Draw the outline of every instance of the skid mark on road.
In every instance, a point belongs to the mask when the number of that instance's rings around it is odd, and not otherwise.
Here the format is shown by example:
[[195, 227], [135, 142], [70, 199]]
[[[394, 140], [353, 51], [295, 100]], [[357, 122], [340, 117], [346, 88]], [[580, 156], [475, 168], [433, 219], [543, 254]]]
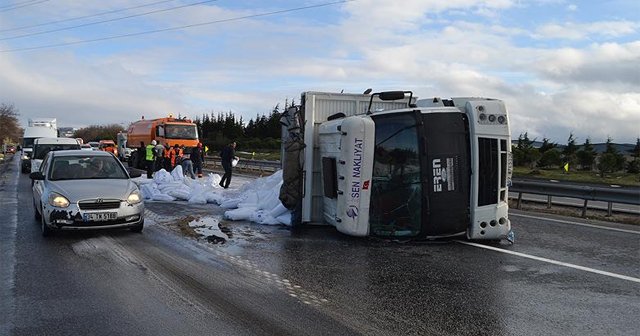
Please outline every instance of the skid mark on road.
[[[299, 285], [294, 283], [290, 279], [283, 278], [276, 274], [263, 270], [255, 263], [236, 255], [232, 255], [215, 247], [202, 244], [201, 245], [218, 257], [233, 265], [238, 266], [252, 273], [257, 276], [257, 280], [265, 284], [271, 285], [285, 292], [290, 296], [305, 304], [309, 305], [318, 306], [328, 302], [328, 300], [306, 290]], [[177, 220], [179, 216], [170, 217], [168, 216], [161, 216], [151, 210], [145, 209], [145, 218], [150, 218], [155, 222], [159, 224], [165, 224]]]
[[312, 293], [304, 289], [299, 285], [292, 283], [289, 279], [283, 278], [276, 274], [261, 270], [256, 263], [250, 261], [237, 256], [229, 255], [218, 251], [214, 251], [215, 253], [231, 263], [250, 271], [258, 276], [259, 280], [267, 284], [272, 285], [286, 292], [290, 296], [305, 304], [309, 305], [318, 306], [328, 302], [328, 300]]
[[545, 258], [535, 256], [491, 246], [484, 245], [476, 243], [463, 241], [455, 241], [461, 244], [472, 246], [485, 249], [521, 257], [539, 261], [561, 266], [567, 267], [579, 270], [615, 278], [633, 282], [640, 283], [640, 279], [633, 277], [586, 267], [573, 264]]

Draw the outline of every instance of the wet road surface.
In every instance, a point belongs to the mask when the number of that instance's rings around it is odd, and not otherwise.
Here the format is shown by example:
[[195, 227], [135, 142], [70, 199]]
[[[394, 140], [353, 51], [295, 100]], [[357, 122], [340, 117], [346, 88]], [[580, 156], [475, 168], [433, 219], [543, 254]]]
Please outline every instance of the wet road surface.
[[43, 240], [33, 219], [28, 178], [22, 175], [17, 186], [12, 186], [10, 177], [0, 189], [3, 205], [16, 210], [3, 212], [1, 236], [0, 303], [0, 335], [288, 335], [368, 334], [385, 335], [633, 335], [640, 327], [640, 236], [637, 227], [589, 222], [581, 219], [543, 218], [533, 213], [510, 212], [517, 238], [516, 245], [488, 245], [498, 251], [454, 241], [407, 243], [346, 237], [330, 227], [310, 226], [295, 230], [237, 222], [220, 223], [232, 235], [225, 243], [212, 244], [205, 239], [181, 236], [176, 224], [186, 217], [221, 216], [224, 210], [214, 205], [190, 206], [185, 203], [147, 203], [147, 226], [141, 235], [122, 231], [87, 233], [65, 233]]

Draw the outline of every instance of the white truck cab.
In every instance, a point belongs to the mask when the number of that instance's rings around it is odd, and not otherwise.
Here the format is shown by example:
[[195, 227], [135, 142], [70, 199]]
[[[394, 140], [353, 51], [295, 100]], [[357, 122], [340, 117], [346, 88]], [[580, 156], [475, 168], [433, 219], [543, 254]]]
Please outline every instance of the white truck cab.
[[35, 139], [33, 147], [33, 154], [31, 160], [31, 172], [35, 172], [39, 171], [43, 160], [47, 153], [51, 151], [66, 150], [70, 150], [81, 149], [81, 146], [77, 139], [71, 138], [39, 138]]

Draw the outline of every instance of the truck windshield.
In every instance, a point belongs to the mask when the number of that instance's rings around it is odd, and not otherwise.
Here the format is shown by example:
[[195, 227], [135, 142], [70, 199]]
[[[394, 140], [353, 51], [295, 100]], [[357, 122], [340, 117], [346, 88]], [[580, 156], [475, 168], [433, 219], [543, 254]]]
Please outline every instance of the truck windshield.
[[33, 146], [33, 144], [36, 138], [24, 138], [23, 141], [23, 148], [32, 148]]
[[195, 140], [198, 139], [198, 133], [195, 125], [186, 125], [170, 124], [166, 124], [165, 127], [165, 138], [170, 139], [191, 139]]
[[371, 232], [376, 235], [383, 236], [415, 236], [420, 233], [421, 228], [422, 198], [422, 190], [418, 135], [415, 116], [410, 113], [374, 116], [375, 125], [375, 146], [371, 196], [370, 219]]
[[38, 159], [42, 160], [50, 151], [69, 150], [80, 149], [80, 144], [40, 144], [36, 146], [34, 156], [33, 154], [33, 159]]

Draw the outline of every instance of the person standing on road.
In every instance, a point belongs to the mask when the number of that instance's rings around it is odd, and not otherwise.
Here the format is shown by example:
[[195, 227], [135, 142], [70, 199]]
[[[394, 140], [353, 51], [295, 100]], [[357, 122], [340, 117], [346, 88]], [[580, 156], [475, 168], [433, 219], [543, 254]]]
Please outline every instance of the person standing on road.
[[195, 176], [193, 170], [193, 166], [192, 162], [190, 158], [191, 154], [187, 153], [185, 153], [181, 150], [183, 152], [182, 156], [181, 165], [183, 170], [183, 174], [190, 177], [191, 179], [195, 179]]
[[161, 144], [156, 142], [155, 148], [154, 149], [155, 161], [154, 168], [154, 172], [156, 172], [163, 168], [164, 158], [163, 154], [164, 152], [164, 146]]
[[202, 178], [203, 174], [202, 173], [202, 169], [204, 162], [204, 152], [203, 148], [202, 143], [198, 143], [197, 147], [192, 148], [191, 159], [192, 163], [193, 161], [194, 170], [197, 174], [198, 178]]
[[[140, 141], [140, 147], [139, 147], [135, 156], [135, 160], [133, 162], [134, 167], [137, 168], [141, 168], [146, 169], [146, 146], [145, 146], [143, 141]], [[131, 157], [130, 160], [132, 159]]]
[[235, 154], [236, 141], [235, 141], [224, 147], [222, 151], [220, 152], [221, 162], [225, 172], [219, 184], [222, 187], [226, 189], [229, 187], [232, 175], [232, 162], [235, 158], [237, 161], [238, 157]]
[[164, 145], [166, 146], [163, 150], [163, 166], [166, 171], [170, 172], [173, 168], [172, 164], [171, 163], [171, 154], [173, 150], [168, 143]]
[[156, 142], [157, 141], [153, 140], [150, 144], [146, 146], [145, 151], [145, 158], [147, 174], [147, 178], [152, 178], [152, 175], [154, 171], [154, 167], [155, 155], [154, 149], [155, 149]]

